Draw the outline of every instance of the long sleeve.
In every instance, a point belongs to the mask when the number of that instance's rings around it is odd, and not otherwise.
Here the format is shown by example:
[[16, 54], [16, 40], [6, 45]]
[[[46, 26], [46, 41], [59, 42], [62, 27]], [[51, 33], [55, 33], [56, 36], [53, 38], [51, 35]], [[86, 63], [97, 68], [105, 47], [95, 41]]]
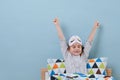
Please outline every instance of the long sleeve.
[[92, 44], [90, 41], [87, 41], [84, 46], [84, 53], [87, 58], [88, 58], [90, 50], [91, 50]]
[[61, 50], [64, 58], [67, 57], [67, 52], [68, 46], [66, 40], [60, 40]]

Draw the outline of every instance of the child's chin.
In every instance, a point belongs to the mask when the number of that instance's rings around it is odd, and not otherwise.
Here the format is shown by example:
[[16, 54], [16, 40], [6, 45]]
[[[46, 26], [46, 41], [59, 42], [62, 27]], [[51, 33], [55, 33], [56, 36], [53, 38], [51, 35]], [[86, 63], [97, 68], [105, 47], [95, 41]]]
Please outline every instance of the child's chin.
[[73, 53], [74, 56], [79, 56], [81, 54], [79, 53]]

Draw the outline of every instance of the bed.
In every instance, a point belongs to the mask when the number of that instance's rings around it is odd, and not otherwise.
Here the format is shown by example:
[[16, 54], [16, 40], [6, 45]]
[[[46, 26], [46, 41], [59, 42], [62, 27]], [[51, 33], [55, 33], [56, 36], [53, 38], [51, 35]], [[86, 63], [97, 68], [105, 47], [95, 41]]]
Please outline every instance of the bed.
[[87, 72], [87, 74], [77, 73], [69, 74], [65, 72], [66, 68], [65, 70], [65, 64], [63, 59], [48, 59], [47, 61], [48, 65], [47, 63], [47, 68], [41, 68], [41, 80], [116, 80], [110, 75], [112, 74], [112, 70], [109, 68], [107, 68], [107, 58], [103, 57], [98, 58], [88, 59], [86, 67], [87, 69], [88, 74]]
[[[49, 75], [48, 72], [47, 68], [41, 68], [41, 80], [51, 80]], [[87, 78], [83, 80], [114, 80], [114, 78], [108, 73], [109, 74], [105, 74], [107, 75], [102, 78], [96, 79], [95, 79], [91, 78], [93, 79]], [[109, 69], [106, 69], [106, 73], [107, 72], [112, 72], [110, 71], [111, 70], [107, 71]]]

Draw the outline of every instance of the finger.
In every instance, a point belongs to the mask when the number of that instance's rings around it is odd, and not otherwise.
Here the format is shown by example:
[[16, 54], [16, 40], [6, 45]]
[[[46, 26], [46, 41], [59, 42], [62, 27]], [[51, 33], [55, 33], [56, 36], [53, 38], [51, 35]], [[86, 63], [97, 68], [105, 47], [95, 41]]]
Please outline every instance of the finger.
[[99, 26], [99, 21], [96, 20], [96, 25]]
[[99, 26], [99, 23], [97, 23], [97, 26]]
[[56, 18], [52, 21], [55, 22], [56, 22]]

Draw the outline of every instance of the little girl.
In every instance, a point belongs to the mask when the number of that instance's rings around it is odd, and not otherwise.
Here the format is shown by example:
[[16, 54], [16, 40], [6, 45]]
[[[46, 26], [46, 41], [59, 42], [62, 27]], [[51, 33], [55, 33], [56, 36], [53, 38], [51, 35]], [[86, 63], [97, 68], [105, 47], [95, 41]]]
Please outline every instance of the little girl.
[[92, 43], [94, 36], [98, 27], [99, 27], [99, 23], [96, 21], [94, 24], [94, 26], [90, 35], [88, 38], [88, 39], [85, 44], [83, 48], [82, 40], [76, 35], [75, 35], [70, 38], [68, 43], [67, 43], [63, 33], [60, 26], [58, 18], [55, 18], [54, 21], [53, 21], [56, 27], [58, 34], [60, 40], [61, 48], [65, 62], [66, 70], [67, 73], [77, 73], [77, 72], [85, 74], [87, 73], [86, 66], [86, 65], [88, 58]]

